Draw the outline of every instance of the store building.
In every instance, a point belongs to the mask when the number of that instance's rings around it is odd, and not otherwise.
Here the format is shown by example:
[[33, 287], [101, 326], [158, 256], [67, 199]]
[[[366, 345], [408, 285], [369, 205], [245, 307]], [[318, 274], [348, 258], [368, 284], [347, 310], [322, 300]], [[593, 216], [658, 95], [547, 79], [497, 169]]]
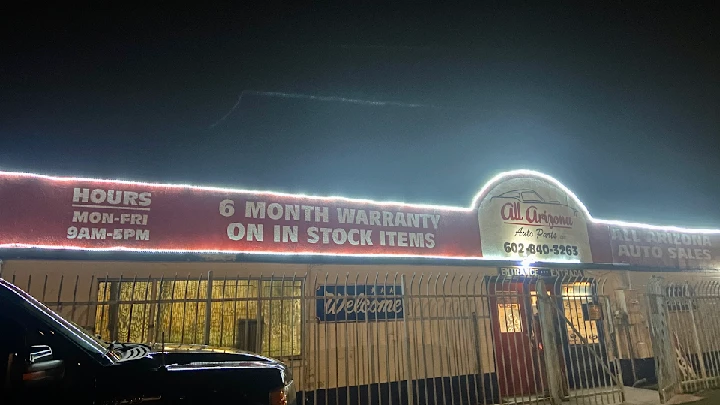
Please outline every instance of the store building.
[[[648, 321], [647, 286], [660, 274], [666, 281], [711, 280], [720, 266], [720, 231], [655, 226], [595, 219], [572, 192], [550, 176], [523, 170], [499, 174], [484, 186], [468, 207], [437, 206], [206, 187], [58, 177], [0, 171], [0, 274], [104, 339], [175, 343], [194, 343], [256, 350], [291, 363], [306, 400], [315, 403], [362, 403], [370, 397], [382, 403], [408, 403], [408, 397], [422, 397], [432, 404], [449, 395], [460, 403], [541, 395], [554, 389], [569, 392], [654, 378], [654, 355]], [[564, 383], [557, 387], [547, 377], [549, 345], [542, 345], [543, 338], [556, 338]], [[543, 319], [536, 288], [545, 288], [560, 311]], [[693, 313], [680, 303], [675, 311]]]

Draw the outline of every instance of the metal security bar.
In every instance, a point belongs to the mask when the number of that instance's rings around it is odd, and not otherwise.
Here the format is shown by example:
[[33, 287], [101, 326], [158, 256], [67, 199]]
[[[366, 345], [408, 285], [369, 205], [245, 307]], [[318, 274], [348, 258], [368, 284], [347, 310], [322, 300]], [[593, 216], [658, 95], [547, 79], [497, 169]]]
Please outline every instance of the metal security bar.
[[121, 275], [114, 277], [93, 275], [87, 278], [46, 275], [40, 280], [31, 276], [23, 277], [27, 283], [20, 282], [16, 274], [6, 278], [35, 296], [52, 309], [86, 330], [106, 341], [137, 342], [152, 344], [162, 342], [174, 346], [205, 345], [221, 348], [249, 350], [278, 358], [291, 358], [300, 355], [301, 342], [303, 278], [295, 276], [273, 278], [253, 277], [213, 278], [210, 272], [198, 276], [142, 277]]
[[1, 275], [38, 298], [54, 310], [105, 341], [131, 341], [182, 349], [203, 346], [217, 350], [247, 350], [278, 358], [292, 367], [302, 403], [309, 404], [455, 405], [474, 404], [557, 404], [561, 402], [601, 404], [622, 403], [623, 394], [610, 299], [603, 294], [603, 279], [550, 275], [488, 276], [474, 272], [436, 273], [379, 273], [368, 270], [345, 274], [321, 272], [311, 268], [308, 274], [299, 275], [194, 273], [189, 275], [60, 275], [5, 274]]
[[656, 277], [648, 285], [650, 320], [660, 395], [664, 403], [677, 394], [697, 392], [706, 389], [720, 387], [720, 306], [720, 282], [715, 280], [675, 283]]

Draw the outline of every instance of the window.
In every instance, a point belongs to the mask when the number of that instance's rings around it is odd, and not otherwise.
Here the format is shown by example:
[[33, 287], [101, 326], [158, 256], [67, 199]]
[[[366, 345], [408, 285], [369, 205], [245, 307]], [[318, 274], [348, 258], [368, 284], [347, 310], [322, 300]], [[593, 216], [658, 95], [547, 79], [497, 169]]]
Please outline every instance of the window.
[[694, 292], [691, 286], [685, 285], [672, 285], [666, 287], [667, 307], [668, 312], [686, 312], [690, 310], [690, 303], [692, 303], [692, 309], [697, 311], [698, 307], [696, 302], [693, 298]]
[[523, 331], [522, 317], [519, 304], [518, 296], [515, 294], [502, 294], [498, 293], [497, 302], [497, 306], [499, 323], [501, 333], [517, 333]]
[[[232, 347], [256, 352], [275, 357], [295, 356], [300, 354], [300, 341], [302, 281], [296, 280], [279, 281], [214, 279], [208, 289], [208, 279], [163, 280], [157, 279], [100, 281], [98, 285], [98, 307], [96, 313], [95, 331], [107, 340], [142, 342], [159, 342], [164, 338], [165, 343], [178, 344], [202, 344], [206, 342], [215, 347]], [[206, 341], [206, 327], [209, 323], [209, 334]]]
[[584, 308], [590, 303], [593, 303], [592, 294], [592, 284], [589, 282], [575, 282], [562, 285], [562, 292], [564, 312], [565, 317], [570, 323], [572, 327], [566, 323], [569, 343], [572, 345], [583, 344], [582, 337], [590, 344], [595, 344], [599, 343], [599, 339], [597, 325], [597, 321], [586, 320]]
[[[574, 345], [583, 344], [582, 338], [586, 339], [587, 343], [591, 344], [595, 344], [599, 343], [599, 339], [597, 325], [596, 321], [587, 319], [588, 305], [593, 303], [592, 294], [592, 284], [589, 282], [576, 282], [562, 285], [562, 299], [564, 311], [564, 317], [572, 326], [568, 325], [564, 319], [560, 321], [566, 326], [569, 344]], [[537, 294], [535, 291], [531, 291], [531, 302], [533, 315], [538, 314]], [[550, 295], [549, 290], [546, 294]]]
[[[539, 313], [539, 308], [537, 300], [537, 293], [536, 291], [532, 291], [530, 292], [531, 298], [531, 306], [533, 315], [538, 315]], [[550, 291], [547, 291], [547, 295], [550, 296]]]

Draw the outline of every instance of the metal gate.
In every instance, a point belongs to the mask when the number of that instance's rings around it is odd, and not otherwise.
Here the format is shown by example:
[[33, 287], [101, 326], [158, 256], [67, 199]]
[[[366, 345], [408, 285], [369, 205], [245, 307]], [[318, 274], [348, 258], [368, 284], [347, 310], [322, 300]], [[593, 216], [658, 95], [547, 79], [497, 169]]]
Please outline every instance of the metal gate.
[[488, 276], [471, 269], [449, 273], [378, 273], [363, 269], [351, 274], [321, 272], [311, 267], [306, 275], [239, 274], [198, 272], [187, 275], [116, 274], [112, 275], [6, 274], [2, 275], [74, 322], [106, 340], [135, 341], [156, 344], [161, 340], [178, 348], [199, 346], [248, 349], [283, 360], [291, 367], [303, 404], [461, 405], [527, 403], [548, 404], [588, 402], [610, 404], [624, 401], [609, 298], [602, 293], [602, 280], [581, 277], [511, 276]]
[[504, 277], [488, 280], [490, 308], [497, 307], [496, 311], [490, 310], [493, 327], [493, 336], [500, 400], [505, 403], [539, 402], [556, 404], [566, 400], [576, 401], [597, 400], [602, 403], [621, 403], [624, 397], [617, 357], [615, 334], [612, 317], [605, 316], [612, 314], [609, 298], [601, 294], [602, 281], [581, 277], [560, 277], [543, 279], [515, 277]]
[[720, 318], [717, 314], [720, 310], [720, 283], [714, 280], [708, 281], [673, 283], [658, 277], [653, 277], [648, 285], [649, 315], [652, 342], [661, 401], [664, 403], [679, 393], [693, 393], [704, 389], [720, 387]]

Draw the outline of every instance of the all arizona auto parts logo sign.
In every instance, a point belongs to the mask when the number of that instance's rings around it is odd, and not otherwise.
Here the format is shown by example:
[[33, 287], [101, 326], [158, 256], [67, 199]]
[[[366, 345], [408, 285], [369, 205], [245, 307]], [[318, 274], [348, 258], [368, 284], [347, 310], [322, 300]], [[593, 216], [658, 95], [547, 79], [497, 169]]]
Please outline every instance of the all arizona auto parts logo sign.
[[568, 194], [556, 186], [539, 178], [529, 177], [518, 177], [508, 179], [491, 187], [480, 201], [478, 208], [478, 217], [483, 255], [522, 259], [526, 258], [545, 261], [569, 261], [592, 262], [586, 218]]

